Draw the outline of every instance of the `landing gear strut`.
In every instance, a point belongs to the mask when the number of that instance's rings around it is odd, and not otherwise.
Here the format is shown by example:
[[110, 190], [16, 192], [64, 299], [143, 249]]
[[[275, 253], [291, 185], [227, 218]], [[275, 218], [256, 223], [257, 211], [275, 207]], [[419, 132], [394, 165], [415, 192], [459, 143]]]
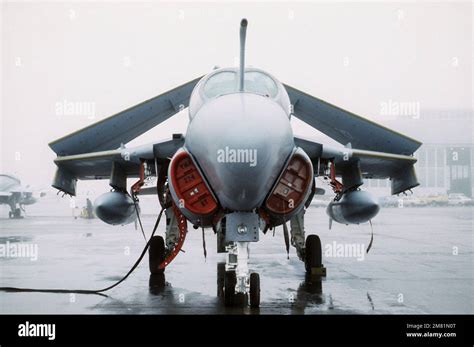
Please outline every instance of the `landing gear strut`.
[[180, 212], [174, 204], [168, 209], [166, 211], [167, 218], [166, 235], [166, 247], [165, 244], [165, 240], [160, 236], [153, 236], [150, 241], [149, 254], [150, 274], [160, 274], [164, 273], [165, 267], [170, 264], [179, 252], [184, 242], [187, 231], [187, 225], [185, 217]]
[[9, 218], [17, 219], [22, 218], [21, 213], [21, 209], [19, 208], [12, 208], [10, 212], [9, 210]]
[[227, 256], [226, 269], [224, 281], [224, 302], [226, 307], [237, 306], [245, 306], [249, 304], [249, 297], [250, 299], [250, 306], [257, 309], [260, 305], [260, 284], [259, 275], [256, 273], [249, 274], [248, 261], [248, 246], [249, 242], [242, 242], [232, 242], [227, 248], [228, 253]]
[[234, 212], [226, 215], [224, 225], [221, 221], [221, 232], [225, 230], [225, 234], [222, 245], [225, 245], [226, 257], [225, 271], [226, 269], [224, 292], [225, 306], [247, 306], [249, 303], [249, 295], [251, 298], [250, 306], [254, 307], [258, 307], [260, 303], [260, 289], [259, 278], [257, 274], [250, 274], [248, 262], [249, 258], [249, 246], [251, 242], [257, 242], [259, 238], [260, 220], [258, 214], [251, 212]]
[[305, 211], [303, 210], [294, 216], [290, 221], [291, 231], [291, 243], [296, 249], [299, 259], [305, 263], [305, 267], [307, 274], [312, 275], [326, 276], [326, 269], [322, 263], [322, 250], [320, 238], [316, 235], [310, 235], [305, 238], [304, 221], [304, 215]]

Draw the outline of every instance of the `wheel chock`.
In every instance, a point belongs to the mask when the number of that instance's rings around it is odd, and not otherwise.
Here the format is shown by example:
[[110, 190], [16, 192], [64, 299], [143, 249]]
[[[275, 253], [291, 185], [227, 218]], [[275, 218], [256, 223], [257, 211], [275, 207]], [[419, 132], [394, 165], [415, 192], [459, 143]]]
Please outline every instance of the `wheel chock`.
[[319, 267], [312, 267], [311, 270], [311, 275], [315, 275], [319, 276], [326, 277], [327, 271], [326, 273], [326, 268], [323, 266]]

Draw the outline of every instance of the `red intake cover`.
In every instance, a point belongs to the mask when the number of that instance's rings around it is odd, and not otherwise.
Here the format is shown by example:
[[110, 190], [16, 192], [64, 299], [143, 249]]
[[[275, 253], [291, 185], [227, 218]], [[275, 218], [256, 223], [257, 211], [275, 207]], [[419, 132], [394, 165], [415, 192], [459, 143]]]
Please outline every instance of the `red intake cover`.
[[[184, 202], [184, 207], [191, 212], [198, 215], [207, 215], [216, 211], [218, 207], [217, 201], [215, 199], [208, 188], [203, 178], [188, 153], [184, 151], [175, 156], [170, 165], [170, 175], [172, 184], [178, 198]], [[176, 205], [180, 206], [179, 201]]]
[[307, 192], [311, 185], [312, 175], [311, 166], [304, 157], [297, 153], [295, 153], [288, 164], [274, 189], [266, 201], [266, 208], [270, 211], [277, 214], [287, 214], [291, 212], [300, 205]]

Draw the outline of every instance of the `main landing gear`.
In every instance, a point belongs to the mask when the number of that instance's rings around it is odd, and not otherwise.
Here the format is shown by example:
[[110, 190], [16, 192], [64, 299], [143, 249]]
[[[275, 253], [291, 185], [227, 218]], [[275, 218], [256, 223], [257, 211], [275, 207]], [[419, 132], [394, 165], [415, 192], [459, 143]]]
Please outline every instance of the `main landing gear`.
[[[223, 297], [225, 307], [243, 307], [260, 308], [260, 278], [258, 273], [250, 272], [248, 264], [250, 243], [258, 240], [259, 227], [257, 215], [240, 212], [228, 214], [223, 224], [221, 223], [217, 228], [219, 252], [226, 251], [226, 264], [218, 264], [218, 296]], [[310, 235], [305, 238], [303, 212], [294, 216], [291, 220], [291, 243], [296, 249], [299, 259], [304, 262], [307, 275], [317, 278], [326, 277], [326, 269], [322, 263], [322, 250], [320, 238], [316, 235]], [[155, 236], [150, 240], [149, 257], [149, 267], [152, 275], [164, 275], [164, 269], [162, 264], [167, 262], [170, 247], [177, 242], [181, 245], [183, 240], [182, 235], [185, 230], [185, 222], [181, 215], [176, 216], [171, 210], [167, 210], [167, 218], [166, 241], [160, 236]]]
[[308, 235], [305, 241], [304, 218], [304, 211], [302, 211], [295, 215], [290, 221], [291, 231], [290, 229], [291, 237], [291, 243], [296, 249], [299, 259], [305, 263], [305, 267], [307, 274], [311, 275], [326, 276], [326, 269], [322, 263], [322, 250], [320, 238], [316, 235]]
[[153, 236], [150, 241], [149, 254], [149, 268], [150, 272], [149, 283], [149, 289], [150, 293], [154, 295], [158, 295], [162, 293], [166, 285], [165, 274], [165, 268], [160, 268], [160, 263], [161, 265], [165, 258], [165, 248], [164, 241], [163, 237], [159, 236]]
[[164, 240], [162, 236], [153, 236], [150, 241], [149, 252], [149, 269], [151, 274], [164, 274], [165, 269], [160, 267], [165, 258], [165, 245]]
[[187, 226], [184, 218], [181, 214], [177, 215], [174, 211], [172, 206], [165, 210], [166, 216], [166, 240], [161, 236], [154, 236], [151, 238], [148, 252], [149, 254], [149, 262], [150, 278], [149, 283], [150, 293], [157, 295], [163, 291], [166, 285], [165, 276], [164, 272], [166, 267], [174, 258], [180, 250], [183, 243], [185, 235], [187, 231]]
[[315, 235], [310, 235], [306, 238], [305, 257], [304, 259], [306, 272], [311, 275], [326, 276], [326, 269], [322, 263], [322, 253], [321, 242], [319, 236]]
[[9, 218], [12, 219], [18, 219], [23, 218], [21, 214], [21, 209], [19, 208], [12, 208], [10, 212], [9, 210]]
[[180, 250], [185, 238], [187, 231], [187, 225], [184, 216], [180, 213], [178, 209], [174, 209], [173, 206], [165, 209], [166, 219], [166, 240], [161, 236], [153, 236], [150, 241], [149, 252], [149, 269], [151, 274], [163, 274], [165, 270], [165, 266], [169, 264]]

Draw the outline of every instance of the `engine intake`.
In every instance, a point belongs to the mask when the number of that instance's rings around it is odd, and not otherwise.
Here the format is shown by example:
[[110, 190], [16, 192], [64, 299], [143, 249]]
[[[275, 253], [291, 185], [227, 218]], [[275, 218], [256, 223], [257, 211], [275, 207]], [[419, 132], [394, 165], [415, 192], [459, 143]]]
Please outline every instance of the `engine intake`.
[[170, 164], [169, 171], [169, 176], [171, 180], [170, 190], [176, 204], [183, 212], [186, 217], [193, 222], [199, 221], [201, 225], [205, 224], [209, 219], [218, 209], [218, 204], [216, 199], [207, 185], [201, 173], [189, 153], [182, 149], [175, 154]]
[[313, 167], [311, 161], [304, 151], [298, 148], [294, 153], [267, 199], [265, 203], [265, 208], [270, 215], [276, 215], [281, 218], [283, 215], [287, 219], [302, 206], [309, 195], [311, 186], [313, 179]]

